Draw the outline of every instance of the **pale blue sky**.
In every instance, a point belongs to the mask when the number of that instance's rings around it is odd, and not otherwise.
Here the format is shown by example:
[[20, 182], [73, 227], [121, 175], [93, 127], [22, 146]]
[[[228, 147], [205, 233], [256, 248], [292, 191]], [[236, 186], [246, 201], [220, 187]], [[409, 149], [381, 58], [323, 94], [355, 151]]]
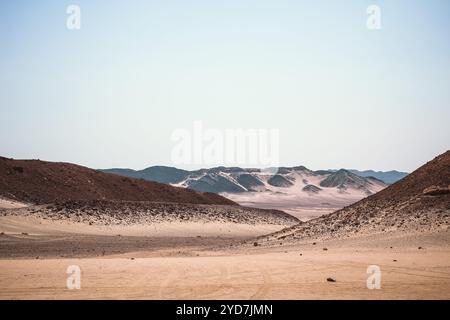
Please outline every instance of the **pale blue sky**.
[[[72, 162], [97, 168], [128, 167], [138, 169], [152, 165], [171, 165], [171, 134], [175, 128], [192, 128], [192, 121], [199, 120], [208, 128], [280, 128], [280, 160], [282, 165], [303, 165], [315, 169], [347, 167], [351, 168], [385, 170], [394, 169], [410, 171], [450, 148], [450, 0], [418, 1], [409, 0], [383, 1], [264, 1], [260, 0], [184, 1], [43, 1], [0, 1], [0, 155], [17, 158], [38, 158], [47, 160]], [[366, 9], [372, 3], [381, 7], [382, 29], [375, 31], [366, 29]], [[66, 30], [66, 8], [70, 3], [81, 7], [81, 30]]]

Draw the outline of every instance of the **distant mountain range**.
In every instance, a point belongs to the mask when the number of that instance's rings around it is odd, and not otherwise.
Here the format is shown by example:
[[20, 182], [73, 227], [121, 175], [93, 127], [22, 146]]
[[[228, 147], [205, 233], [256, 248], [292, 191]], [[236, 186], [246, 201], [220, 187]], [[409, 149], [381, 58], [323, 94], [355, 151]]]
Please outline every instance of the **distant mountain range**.
[[[280, 167], [275, 172], [267, 171], [263, 169], [247, 169], [236, 167], [219, 167], [190, 171], [164, 166], [153, 166], [142, 170], [122, 169], [118, 168], [101, 170], [101, 171], [128, 177], [136, 178], [184, 187], [203, 192], [226, 193], [236, 193], [252, 191], [265, 191], [274, 188], [290, 188], [296, 184], [296, 178], [295, 173], [300, 173], [304, 176], [319, 178], [318, 183], [314, 184], [304, 183], [303, 191], [307, 192], [318, 193], [324, 188], [337, 188], [342, 191], [349, 189], [356, 189], [364, 192], [368, 195], [373, 193], [379, 187], [394, 183], [407, 175], [405, 172], [391, 171], [386, 172], [369, 170], [363, 171], [342, 169], [338, 170], [322, 170], [312, 171], [303, 166], [291, 167]], [[309, 179], [302, 179], [302, 183]]]
[[[191, 189], [196, 191], [217, 193], [241, 205], [260, 208], [283, 210], [303, 220], [309, 219], [344, 207], [381, 190], [388, 186], [385, 182], [375, 177], [359, 175], [349, 170], [322, 170], [314, 171], [302, 166], [265, 169], [247, 169], [236, 167], [219, 167], [189, 171], [179, 169], [171, 167], [157, 166], [138, 171], [127, 169], [114, 169], [102, 170], [105, 172], [135, 178], [139, 178]], [[377, 172], [376, 175], [394, 179], [392, 175]]]
[[383, 171], [366, 170], [362, 171], [352, 169], [347, 170], [359, 176], [364, 177], [374, 177], [390, 185], [400, 180], [408, 175], [408, 173], [406, 172], [400, 172], [395, 170], [383, 172]]

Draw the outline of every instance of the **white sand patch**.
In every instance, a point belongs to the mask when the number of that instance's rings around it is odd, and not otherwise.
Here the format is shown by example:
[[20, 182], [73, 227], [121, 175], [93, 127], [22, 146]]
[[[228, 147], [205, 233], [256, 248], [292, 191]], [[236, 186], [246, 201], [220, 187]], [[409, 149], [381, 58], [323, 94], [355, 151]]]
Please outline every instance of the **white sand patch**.
[[[277, 209], [282, 210], [304, 221], [329, 213], [333, 212], [358, 201], [368, 196], [364, 191], [350, 188], [344, 191], [334, 188], [330, 188], [320, 187], [320, 182], [326, 177], [322, 175], [313, 175], [303, 172], [292, 172], [288, 176], [292, 178], [294, 185], [288, 188], [276, 187], [270, 185], [266, 183], [266, 190], [261, 192], [222, 193], [220, 194], [244, 206], [255, 207], [269, 209]], [[307, 192], [303, 191], [303, 187], [310, 184], [323, 189], [317, 193]], [[374, 193], [381, 190], [385, 187], [381, 184], [375, 182], [371, 190]], [[267, 182], [267, 177], [262, 175], [258, 177], [263, 181]]]

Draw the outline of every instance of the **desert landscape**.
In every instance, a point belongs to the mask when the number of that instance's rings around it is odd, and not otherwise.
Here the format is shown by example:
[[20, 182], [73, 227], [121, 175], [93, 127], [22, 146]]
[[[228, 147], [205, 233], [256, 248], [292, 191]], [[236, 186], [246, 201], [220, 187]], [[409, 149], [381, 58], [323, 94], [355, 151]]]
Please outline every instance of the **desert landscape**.
[[[393, 184], [340, 210], [304, 221], [277, 209], [261, 209], [240, 205], [218, 194], [201, 192], [154, 182], [122, 177], [70, 164], [0, 158], [0, 299], [450, 299], [450, 150]], [[67, 267], [77, 265], [81, 271], [81, 289], [67, 289]], [[381, 272], [381, 288], [367, 289], [368, 266], [378, 266]]]
[[[374, 310], [396, 317], [382, 302], [310, 302], [305, 300], [446, 300], [424, 304], [413, 301], [399, 303], [398, 318], [421, 309], [430, 318], [430, 310], [449, 309], [450, 285], [450, 0], [344, 1], [261, 1], [257, 0], [197, 1], [98, 1], [92, 0], [64, 1], [36, 0], [32, 1], [0, 1], [0, 303], [14, 315], [24, 309], [36, 314], [64, 315], [71, 310], [87, 315], [87, 308], [78, 301], [43, 303], [28, 300], [149, 300], [140, 304], [146, 314], [208, 317], [206, 310], [222, 305], [230, 316], [250, 316], [238, 309], [244, 305], [257, 316], [304, 315], [308, 305], [315, 316], [326, 310], [331, 316], [364, 316]], [[139, 308], [118, 303], [98, 303], [101, 317], [107, 312], [128, 317]]]
[[106, 169], [101, 171], [123, 176], [159, 182], [203, 192], [215, 192], [244, 206], [271, 209], [280, 209], [304, 221], [335, 211], [383, 189], [390, 183], [396, 182], [408, 173], [402, 172], [362, 172], [355, 170], [342, 169], [338, 170], [311, 170], [303, 166], [258, 169], [254, 168], [224, 167], [217, 167], [192, 171], [181, 170], [177, 168], [161, 166], [153, 166], [138, 171], [124, 168]]

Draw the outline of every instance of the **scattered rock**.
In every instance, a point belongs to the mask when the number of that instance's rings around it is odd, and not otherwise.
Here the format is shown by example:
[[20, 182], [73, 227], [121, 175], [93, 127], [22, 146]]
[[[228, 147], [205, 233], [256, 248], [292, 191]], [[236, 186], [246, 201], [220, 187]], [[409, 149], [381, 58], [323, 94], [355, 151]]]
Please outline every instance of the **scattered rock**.
[[439, 195], [448, 194], [450, 193], [450, 186], [448, 187], [440, 187], [434, 185], [424, 189], [423, 192], [424, 195], [430, 195], [435, 196]]
[[312, 245], [316, 245], [316, 242], [313, 242]]
[[323, 248], [323, 251], [327, 251], [328, 249], [327, 248]]
[[337, 281], [333, 278], [329, 277], [327, 279], [328, 282], [335, 282]]
[[420, 246], [417, 248], [420, 250], [424, 249]]
[[394, 258], [393, 262], [397, 262], [396, 258], [395, 260]]
[[19, 166], [15, 166], [14, 168], [13, 166], [14, 171], [21, 173], [25, 172], [24, 171], [24, 168]]
[[255, 247], [259, 245], [257, 244], [259, 243], [255, 242], [253, 244]]
[[24, 232], [22, 232], [22, 235], [30, 235], [28, 233]]

